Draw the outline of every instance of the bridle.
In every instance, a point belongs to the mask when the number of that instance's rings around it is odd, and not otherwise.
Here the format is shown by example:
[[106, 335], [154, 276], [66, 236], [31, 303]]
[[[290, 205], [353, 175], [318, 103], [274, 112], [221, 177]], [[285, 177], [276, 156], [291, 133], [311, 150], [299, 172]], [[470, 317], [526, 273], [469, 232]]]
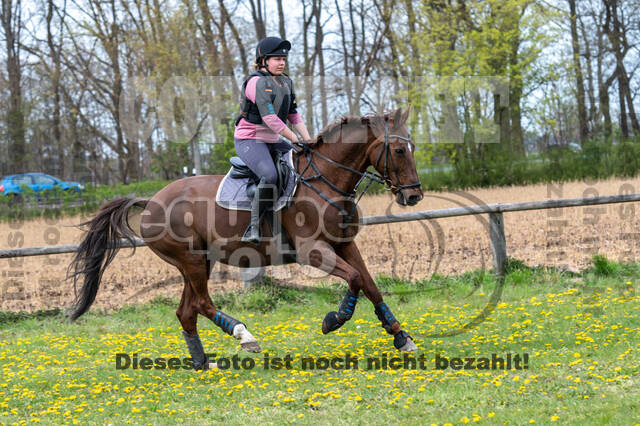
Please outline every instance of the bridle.
[[389, 186], [389, 190], [394, 189], [402, 190], [408, 188], [420, 187], [421, 185], [420, 181], [406, 185], [393, 184], [388, 173], [388, 165], [387, 158], [388, 158], [397, 180], [399, 184], [397, 169], [393, 161], [390, 151], [389, 138], [394, 138], [404, 140], [409, 144], [412, 143], [410, 137], [406, 137], [394, 134], [389, 134], [388, 118], [385, 117], [384, 138], [384, 147], [380, 151], [374, 166], [376, 169], [384, 151], [384, 174], [382, 177]]
[[[397, 138], [412, 143], [410, 138], [395, 134], [389, 134], [389, 119], [385, 116], [384, 139], [374, 167], [377, 168], [384, 153], [384, 174], [374, 173], [368, 171], [362, 172], [337, 162], [326, 156], [314, 150], [307, 144], [303, 142], [293, 142], [302, 150], [295, 152], [304, 154], [308, 165], [298, 174], [300, 155], [296, 160], [294, 173], [296, 177], [296, 183], [300, 182], [314, 191], [322, 198], [339, 211], [343, 218], [341, 226], [343, 230], [343, 237], [346, 232], [346, 227], [350, 225], [355, 213], [357, 205], [362, 197], [367, 191], [373, 182], [386, 184], [385, 190], [414, 188], [422, 186], [420, 181], [406, 185], [400, 185], [396, 166], [393, 162], [390, 150], [389, 138]], [[322, 174], [313, 161], [314, 155], [338, 167], [360, 176], [358, 181], [351, 192], [346, 192], [340, 189]], [[358, 188], [366, 179], [368, 182], [352, 206], [351, 211], [348, 212], [311, 184], [314, 179], [319, 179], [326, 183], [330, 188], [350, 201], [356, 198]], [[306, 177], [301, 176], [311, 167], [316, 174]], [[393, 185], [389, 171], [390, 164], [397, 182]]]

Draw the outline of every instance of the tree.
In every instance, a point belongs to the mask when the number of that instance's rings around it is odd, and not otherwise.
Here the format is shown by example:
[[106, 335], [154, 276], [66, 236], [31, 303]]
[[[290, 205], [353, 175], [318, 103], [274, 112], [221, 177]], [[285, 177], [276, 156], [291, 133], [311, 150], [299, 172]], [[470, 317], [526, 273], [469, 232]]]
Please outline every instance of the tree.
[[579, 125], [579, 139], [582, 146], [588, 136], [587, 115], [585, 103], [585, 93], [582, 66], [580, 62], [580, 45], [577, 27], [578, 16], [576, 10], [576, 0], [567, 0], [570, 8], [569, 16], [570, 22], [570, 30], [572, 43], [573, 61], [576, 82], [577, 109]]
[[21, 0], [2, 0], [2, 9], [0, 13], [0, 19], [5, 40], [6, 67], [9, 90], [9, 99], [6, 120], [7, 133], [9, 144], [9, 150], [8, 172], [22, 172], [26, 162], [25, 120], [23, 107], [22, 80], [21, 47], [22, 12]]
[[630, 118], [633, 130], [638, 135], [640, 135], [640, 125], [637, 118], [630, 89], [629, 76], [626, 69], [624, 61], [625, 57], [631, 49], [632, 45], [629, 42], [627, 36], [628, 27], [620, 16], [621, 8], [618, 7], [620, 0], [603, 0], [605, 7], [606, 15], [604, 27], [604, 31], [607, 35], [611, 44], [615, 58], [616, 64], [616, 72], [618, 87], [618, 94], [620, 109], [620, 125], [622, 133], [624, 137], [629, 137], [628, 121], [627, 114]]

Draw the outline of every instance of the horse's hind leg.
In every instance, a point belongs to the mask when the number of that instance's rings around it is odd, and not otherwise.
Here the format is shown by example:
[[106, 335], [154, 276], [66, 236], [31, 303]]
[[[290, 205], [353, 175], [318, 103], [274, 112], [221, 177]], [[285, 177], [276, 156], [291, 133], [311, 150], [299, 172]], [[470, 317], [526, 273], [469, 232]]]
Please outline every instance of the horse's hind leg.
[[185, 277], [185, 283], [180, 303], [176, 313], [179, 320], [183, 328], [183, 335], [192, 359], [194, 369], [199, 370], [206, 370], [216, 366], [210, 363], [205, 354], [203, 346], [197, 331], [197, 312], [195, 308], [196, 304], [194, 294], [186, 276]]
[[200, 262], [190, 264], [185, 270], [185, 275], [194, 295], [193, 302], [193, 309], [198, 313], [206, 317], [212, 321], [225, 332], [240, 341], [242, 348], [250, 352], [260, 352], [261, 350], [255, 338], [247, 329], [245, 324], [225, 313], [217, 309], [214, 305], [208, 292], [207, 283], [210, 269], [203, 255]]
[[399, 351], [408, 352], [417, 350], [417, 347], [407, 332], [401, 329], [401, 326], [386, 303], [384, 302], [379, 290], [369, 273], [358, 249], [355, 243], [352, 242], [339, 248], [338, 253], [353, 267], [358, 270], [362, 279], [362, 289], [365, 294], [374, 305], [376, 315], [381, 322], [382, 327], [390, 334], [394, 336], [394, 345]]
[[211, 320], [228, 334], [239, 340], [243, 349], [252, 352], [260, 352], [260, 348], [256, 340], [243, 323], [217, 309], [214, 305], [208, 293], [207, 280], [210, 271], [205, 256], [201, 256], [187, 255], [188, 259], [183, 259], [179, 268], [185, 279], [185, 284], [181, 300], [176, 313], [183, 327], [183, 334], [196, 371], [202, 369], [215, 368], [215, 364], [209, 362], [205, 354], [203, 346], [197, 332], [197, 314], [201, 314]]
[[[252, 352], [260, 352], [260, 348], [255, 338], [247, 331], [246, 326], [232, 317], [216, 309], [208, 293], [207, 283], [211, 269], [211, 265], [205, 254], [192, 252], [187, 245], [177, 248], [175, 242], [159, 240], [149, 243], [149, 248], [165, 261], [177, 267], [184, 278], [184, 287], [180, 303], [176, 312], [177, 316], [183, 327], [183, 335], [187, 344], [195, 369], [207, 369], [213, 366], [206, 357], [203, 346], [197, 331], [197, 314], [203, 314], [226, 332], [239, 340], [243, 349]], [[199, 249], [200, 251], [204, 244], [200, 244]]]

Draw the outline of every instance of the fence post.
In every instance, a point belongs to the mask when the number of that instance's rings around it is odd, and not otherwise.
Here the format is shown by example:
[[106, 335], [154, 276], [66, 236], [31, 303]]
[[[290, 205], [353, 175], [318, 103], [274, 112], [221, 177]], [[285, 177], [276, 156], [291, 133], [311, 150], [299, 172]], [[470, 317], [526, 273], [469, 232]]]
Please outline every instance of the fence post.
[[253, 268], [240, 268], [241, 274], [241, 278], [243, 285], [243, 290], [249, 290], [252, 286], [253, 283], [258, 282], [262, 280], [265, 274], [265, 267], [255, 267]]
[[504, 222], [502, 213], [489, 213], [490, 225], [490, 229], [489, 231], [490, 235], [491, 247], [493, 254], [493, 267], [495, 272], [501, 276], [504, 275], [507, 257], [506, 239], [504, 229]]

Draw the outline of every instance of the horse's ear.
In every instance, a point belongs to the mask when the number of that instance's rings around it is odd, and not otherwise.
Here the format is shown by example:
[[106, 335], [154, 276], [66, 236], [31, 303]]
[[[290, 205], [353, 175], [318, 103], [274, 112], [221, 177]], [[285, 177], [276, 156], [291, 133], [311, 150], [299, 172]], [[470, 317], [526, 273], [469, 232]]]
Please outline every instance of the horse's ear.
[[393, 126], [396, 127], [396, 128], [401, 126], [402, 124], [401, 119], [402, 121], [402, 110], [401, 108], [397, 108], [394, 114], [393, 122]]
[[393, 121], [393, 127], [397, 129], [399, 128], [407, 122], [409, 115], [411, 107], [410, 105], [403, 113], [402, 108], [399, 108], [395, 111]]
[[407, 108], [402, 115], [401, 122], [404, 123], [402, 124], [407, 123], [410, 113], [411, 109], [411, 105], [409, 104]]

